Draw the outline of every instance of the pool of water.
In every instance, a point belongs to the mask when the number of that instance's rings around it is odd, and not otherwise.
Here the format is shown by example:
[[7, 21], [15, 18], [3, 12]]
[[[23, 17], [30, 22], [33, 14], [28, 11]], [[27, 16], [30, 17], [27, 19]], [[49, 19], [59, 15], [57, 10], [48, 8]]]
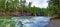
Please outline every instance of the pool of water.
[[11, 19], [15, 21], [16, 21], [16, 27], [43, 27], [49, 23], [50, 19], [50, 17], [46, 17], [40, 16], [42, 17], [38, 16], [36, 17], [12, 17]]

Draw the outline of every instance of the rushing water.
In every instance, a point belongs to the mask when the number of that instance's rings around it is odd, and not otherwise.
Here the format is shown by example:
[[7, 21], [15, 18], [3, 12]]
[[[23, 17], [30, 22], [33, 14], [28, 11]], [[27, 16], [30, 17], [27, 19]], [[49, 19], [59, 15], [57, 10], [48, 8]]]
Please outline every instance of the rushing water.
[[27, 17], [29, 18], [25, 17], [13, 17], [12, 20], [17, 21], [16, 23], [16, 27], [43, 27], [48, 24], [49, 20], [50, 22], [50, 17]]

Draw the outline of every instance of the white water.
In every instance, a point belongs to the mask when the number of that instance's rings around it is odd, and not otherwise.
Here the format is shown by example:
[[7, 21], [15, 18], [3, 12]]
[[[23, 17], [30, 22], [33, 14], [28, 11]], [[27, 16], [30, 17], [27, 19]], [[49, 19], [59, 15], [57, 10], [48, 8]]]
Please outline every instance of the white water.
[[[30, 19], [26, 18], [26, 19], [19, 17], [13, 17], [12, 19], [19, 22], [20, 20], [22, 22], [23, 26], [24, 27], [43, 27], [48, 24], [49, 20], [50, 22], [50, 17], [31, 17]], [[20, 23], [16, 26], [20, 27], [21, 24]]]

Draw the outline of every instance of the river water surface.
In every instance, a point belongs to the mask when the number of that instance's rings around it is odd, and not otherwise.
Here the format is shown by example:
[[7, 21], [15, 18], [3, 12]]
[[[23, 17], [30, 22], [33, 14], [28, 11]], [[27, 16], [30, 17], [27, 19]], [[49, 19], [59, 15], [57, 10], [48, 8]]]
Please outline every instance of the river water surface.
[[42, 17], [38, 16], [35, 16], [37, 17], [12, 17], [12, 20], [17, 21], [16, 24], [16, 26], [14, 27], [43, 27], [49, 23], [50, 19], [50, 17], [46, 17], [40, 16]]

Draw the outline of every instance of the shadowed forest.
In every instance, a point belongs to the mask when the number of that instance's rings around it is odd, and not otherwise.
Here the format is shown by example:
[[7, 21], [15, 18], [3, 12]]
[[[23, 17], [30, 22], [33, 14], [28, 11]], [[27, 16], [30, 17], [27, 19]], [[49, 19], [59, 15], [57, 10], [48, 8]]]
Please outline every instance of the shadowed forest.
[[18, 1], [20, 0], [13, 0], [7, 1], [9, 0], [5, 1], [7, 0], [0, 0], [0, 16], [48, 16], [48, 9], [47, 8], [43, 8], [35, 7], [36, 6], [31, 7], [32, 2], [28, 2], [30, 3], [27, 5], [26, 4], [26, 0], [22, 1], [23, 0]]
[[51, 0], [47, 1], [49, 5], [48, 6], [47, 8], [43, 8], [35, 7], [36, 6], [31, 7], [32, 2], [28, 2], [30, 3], [27, 5], [26, 4], [26, 0], [0, 0], [0, 16], [56, 16], [54, 15], [59, 16], [60, 16], [60, 12], [59, 5], [60, 7], [59, 0]]

